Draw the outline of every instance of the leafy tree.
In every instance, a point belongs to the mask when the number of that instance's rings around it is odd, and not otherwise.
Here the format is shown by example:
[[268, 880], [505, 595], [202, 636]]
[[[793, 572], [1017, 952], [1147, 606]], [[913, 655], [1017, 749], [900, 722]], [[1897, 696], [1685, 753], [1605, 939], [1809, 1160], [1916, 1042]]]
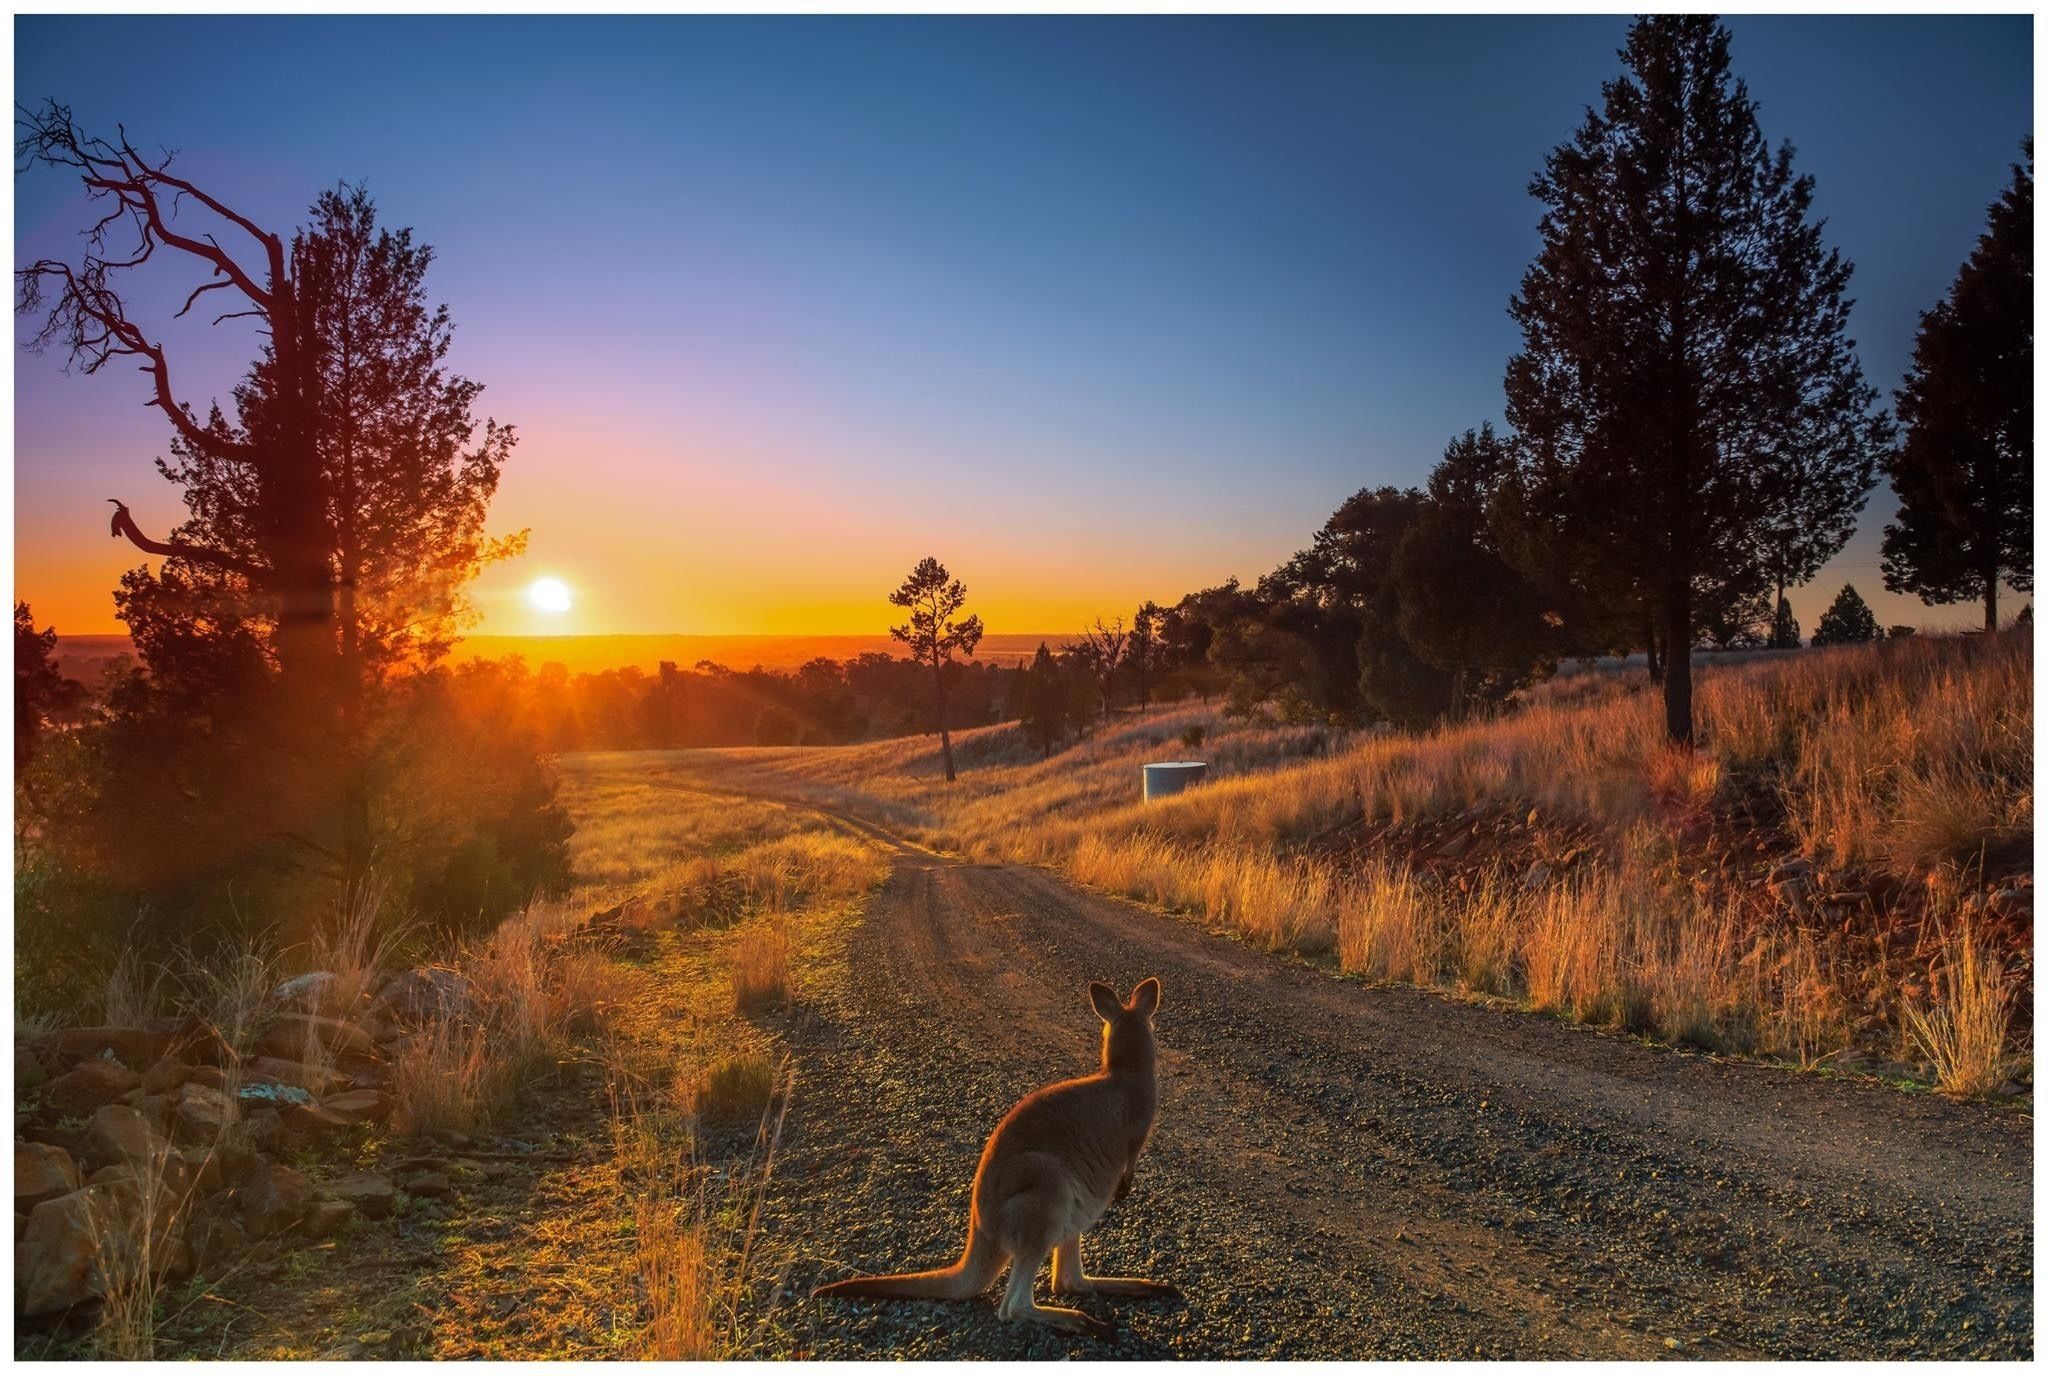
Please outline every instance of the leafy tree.
[[1026, 738], [1039, 747], [1043, 758], [1049, 758], [1054, 748], [1065, 740], [1068, 729], [1068, 691], [1060, 666], [1047, 645], [1041, 643], [1028, 669], [1024, 671], [1019, 702], [1019, 721]]
[[1148, 599], [1134, 612], [1127, 650], [1127, 657], [1135, 676], [1139, 708], [1149, 706], [1151, 691], [1150, 676], [1158, 654], [1161, 623], [1166, 613], [1154, 602]]
[[14, 756], [18, 784], [35, 757], [40, 738], [53, 721], [74, 714], [86, 696], [81, 684], [62, 675], [53, 657], [57, 638], [55, 627], [37, 630], [29, 605], [18, 600], [14, 605]]
[[1690, 648], [1705, 608], [1754, 593], [1745, 575], [1768, 571], [1763, 538], [1795, 512], [1803, 527], [1826, 534], [1860, 501], [1888, 431], [1847, 338], [1849, 264], [1822, 245], [1810, 178], [1793, 174], [1790, 146], [1770, 152], [1745, 85], [1729, 74], [1729, 33], [1709, 17], [1662, 15], [1637, 20], [1621, 53], [1627, 72], [1604, 85], [1601, 109], [1589, 110], [1576, 137], [1552, 151], [1530, 189], [1545, 204], [1540, 249], [1510, 306], [1525, 343], [1507, 370], [1508, 415], [1525, 444], [1525, 488], [1535, 527], [1553, 530], [1565, 566], [1591, 600], [1644, 609], [1669, 650], [1663, 685], [1667, 733], [1676, 742], [1693, 740]]
[[1751, 649], [1766, 646], [1772, 629], [1767, 589], [1758, 587], [1751, 596], [1713, 600], [1705, 604], [1699, 617], [1697, 646], [1718, 650]]
[[1981, 598], [1986, 631], [1996, 631], [1998, 591], [2001, 580], [2024, 591], [2032, 587], [2032, 154], [2029, 140], [2025, 166], [2013, 167], [2011, 184], [1989, 209], [1989, 225], [1943, 299], [1921, 317], [1912, 367], [1896, 397], [1905, 439], [1886, 460], [1885, 473], [1900, 500], [1897, 517], [1884, 531], [1882, 565], [1886, 588], [1940, 604]]
[[[407, 680], [431, 672], [468, 613], [462, 590], [481, 564], [519, 545], [485, 537], [482, 524], [513, 434], [473, 414], [479, 386], [444, 369], [453, 326], [423, 293], [432, 252], [403, 233], [378, 229], [368, 195], [345, 187], [318, 198], [304, 227], [286, 240], [130, 143], [87, 136], [54, 103], [23, 118], [19, 161], [73, 174], [104, 208], [76, 261], [40, 260], [17, 272], [20, 310], [39, 319], [32, 341], [88, 374], [127, 360], [139, 364], [171, 439], [158, 471], [180, 489], [188, 516], [165, 540], [146, 536], [125, 504], [114, 502], [113, 534], [163, 562], [124, 573], [115, 601], [147, 669], [115, 684], [89, 750], [98, 771], [96, 804], [70, 820], [68, 842], [95, 852], [119, 882], [143, 887], [171, 921], [173, 899], [216, 910], [222, 885], [247, 895], [253, 870], [357, 884], [371, 867], [431, 869], [487, 826], [505, 841], [556, 827], [545, 771], [497, 750], [449, 760], [450, 739], [411, 741], [404, 732], [426, 727]], [[224, 320], [254, 319], [262, 345], [227, 406], [199, 411], [173, 389], [173, 360], [132, 307], [155, 298], [145, 279], [180, 265], [203, 274], [178, 314], [206, 303]], [[436, 799], [432, 825], [407, 827], [408, 793]], [[486, 798], [551, 814], [492, 820]], [[444, 797], [442, 782], [468, 778]]]
[[1394, 551], [1391, 573], [1399, 635], [1421, 660], [1450, 674], [1449, 707], [1453, 716], [1462, 716], [1470, 698], [1500, 699], [1555, 663], [1552, 634], [1538, 590], [1505, 562], [1489, 527], [1489, 504], [1494, 490], [1513, 463], [1507, 449], [1488, 425], [1453, 440], [1429, 480], [1425, 505]]
[[1818, 621], [1812, 640], [1815, 647], [1866, 642], [1882, 638], [1882, 632], [1873, 612], [1852, 586], [1846, 583]]
[[1801, 643], [1801, 629], [1787, 599], [1780, 595], [1777, 604], [1777, 609], [1773, 619], [1767, 647], [1773, 649], [1797, 649]]
[[1115, 679], [1129, 651], [1130, 636], [1121, 617], [1107, 625], [1098, 616], [1092, 628], [1084, 628], [1080, 642], [1067, 648], [1069, 652], [1086, 665], [1095, 678], [1100, 698], [1100, 709], [1104, 722], [1109, 719], [1112, 710]]
[[649, 683], [640, 702], [640, 714], [645, 744], [656, 749], [673, 749], [682, 743], [687, 695], [684, 676], [674, 661], [659, 661], [656, 678]]
[[908, 646], [914, 659], [932, 669], [935, 728], [940, 736], [945, 777], [949, 784], [957, 779], [946, 717], [946, 673], [956, 654], [971, 658], [984, 632], [978, 614], [956, 620], [966, 601], [967, 590], [935, 558], [926, 556], [914, 568], [902, 585], [888, 597], [891, 604], [911, 613], [908, 624], [890, 627], [891, 637]]

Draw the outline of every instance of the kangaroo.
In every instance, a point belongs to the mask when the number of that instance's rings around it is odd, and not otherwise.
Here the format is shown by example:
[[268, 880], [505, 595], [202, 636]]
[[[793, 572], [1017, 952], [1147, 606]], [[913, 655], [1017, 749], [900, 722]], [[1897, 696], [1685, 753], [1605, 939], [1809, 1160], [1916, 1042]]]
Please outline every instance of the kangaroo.
[[964, 1299], [981, 1294], [1009, 1261], [1010, 1275], [997, 1311], [1001, 1317], [1105, 1337], [1111, 1326], [1075, 1308], [1036, 1304], [1032, 1290], [1039, 1269], [1050, 1255], [1054, 1295], [1171, 1296], [1179, 1292], [1169, 1283], [1141, 1278], [1090, 1276], [1083, 1269], [1079, 1238], [1130, 1191], [1135, 1164], [1150, 1135], [1157, 1107], [1156, 1050], [1152, 1021], [1161, 999], [1160, 981], [1150, 977], [1138, 985], [1127, 1004], [1103, 982], [1089, 985], [1091, 1003], [1104, 1022], [1102, 1068], [1097, 1074], [1047, 1085], [1024, 1098], [1005, 1115], [985, 1144], [974, 1179], [967, 1241], [961, 1258], [950, 1267], [919, 1272], [855, 1278], [818, 1287], [816, 1294], [849, 1297]]

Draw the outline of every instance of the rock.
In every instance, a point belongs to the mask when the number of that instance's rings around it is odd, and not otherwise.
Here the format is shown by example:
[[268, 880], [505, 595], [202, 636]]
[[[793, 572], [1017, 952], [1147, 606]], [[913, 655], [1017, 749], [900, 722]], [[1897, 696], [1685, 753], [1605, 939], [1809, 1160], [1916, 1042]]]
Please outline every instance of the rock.
[[289, 1229], [305, 1216], [313, 1201], [313, 1187], [306, 1177], [291, 1168], [266, 1161], [235, 1192], [239, 1220], [245, 1233], [252, 1239], [261, 1239]]
[[120, 1105], [106, 1105], [95, 1112], [88, 1130], [87, 1163], [96, 1167], [124, 1165], [143, 1171], [155, 1169], [170, 1152], [170, 1145], [148, 1119], [136, 1109]]
[[358, 1173], [324, 1182], [317, 1191], [323, 1199], [350, 1203], [367, 1218], [382, 1219], [391, 1213], [396, 1203], [397, 1191], [390, 1178], [374, 1173]]
[[[209, 1021], [195, 1015], [188, 1014], [149, 1019], [143, 1025], [152, 1035], [162, 1038], [163, 1048], [158, 1055], [174, 1057], [193, 1065], [216, 1064], [232, 1064], [236, 1056], [235, 1050], [228, 1045], [219, 1028]], [[153, 1058], [137, 1068], [153, 1063]]]
[[81, 1159], [85, 1153], [86, 1139], [83, 1120], [79, 1120], [76, 1129], [32, 1120], [17, 1125], [17, 1136], [20, 1141], [57, 1147], [62, 1150], [75, 1161]]
[[374, 1054], [375, 1045], [369, 1035], [351, 1023], [336, 1019], [301, 1013], [285, 1013], [273, 1020], [261, 1041], [261, 1049], [270, 1055], [286, 1060], [301, 1060], [309, 1048], [320, 1047], [330, 1051], [366, 1055]]
[[158, 1133], [168, 1135], [171, 1129], [172, 1100], [168, 1094], [149, 1095], [145, 1094], [131, 1099], [128, 1104], [145, 1117]]
[[1541, 888], [1549, 882], [1552, 873], [1550, 865], [1538, 860], [1532, 864], [1523, 879], [1524, 887], [1532, 890]]
[[61, 1148], [45, 1144], [16, 1142], [15, 1151], [15, 1208], [28, 1212], [39, 1205], [77, 1190], [81, 1182], [78, 1168], [69, 1154]]
[[272, 994], [273, 1000], [283, 1006], [308, 1014], [330, 1014], [340, 1010], [344, 996], [339, 976], [329, 971], [314, 971], [287, 979], [278, 985]]
[[143, 1073], [140, 1087], [147, 1093], [153, 1095], [168, 1095], [193, 1077], [193, 1067], [179, 1058], [167, 1056], [158, 1060]]
[[403, 1178], [398, 1182], [399, 1188], [408, 1194], [420, 1197], [439, 1199], [448, 1197], [454, 1192], [452, 1183], [446, 1174], [436, 1171], [420, 1173]]
[[1995, 907], [2016, 915], [2026, 915], [2031, 914], [2033, 906], [2031, 887], [2010, 887], [1995, 891], [1989, 895], [1989, 902]]
[[172, 1132], [179, 1141], [190, 1144], [204, 1144], [218, 1141], [239, 1117], [235, 1103], [219, 1090], [200, 1083], [195, 1079], [181, 1086], [172, 1100]]
[[60, 1114], [69, 1117], [85, 1117], [140, 1085], [140, 1075], [117, 1061], [95, 1057], [79, 1064], [49, 1083], [44, 1092], [45, 1101]]
[[1460, 829], [1438, 844], [1434, 849], [1434, 854], [1447, 859], [1454, 859], [1462, 856], [1472, 843], [1474, 837], [1471, 832]]
[[319, 1104], [293, 1104], [281, 1105], [279, 1112], [280, 1119], [286, 1132], [300, 1138], [318, 1138], [331, 1135], [347, 1128], [356, 1120], [345, 1117]]
[[197, 1270], [209, 1276], [219, 1276], [231, 1267], [248, 1243], [247, 1235], [235, 1214], [232, 1196], [221, 1194], [205, 1201], [188, 1227], [187, 1235]]
[[1767, 882], [1775, 887], [1793, 880], [1807, 881], [1812, 878], [1815, 868], [1812, 862], [1804, 858], [1792, 858], [1778, 865], [1770, 872]]
[[93, 1212], [96, 1203], [90, 1191], [80, 1190], [38, 1205], [30, 1214], [27, 1227], [16, 1253], [17, 1312], [25, 1318], [57, 1314], [102, 1295], [98, 1235]]
[[228, 1082], [226, 1072], [217, 1065], [205, 1064], [193, 1067], [187, 1082], [220, 1091], [225, 1091]]
[[304, 1089], [314, 1096], [323, 1096], [345, 1086], [349, 1077], [337, 1070], [273, 1056], [257, 1057], [245, 1067], [245, 1075], [252, 1081], [289, 1085]]
[[183, 1164], [185, 1176], [196, 1194], [205, 1195], [217, 1192], [225, 1182], [224, 1162], [228, 1156], [225, 1151], [199, 1147], [186, 1147], [178, 1150], [178, 1157]]
[[259, 1153], [275, 1152], [282, 1141], [284, 1132], [280, 1114], [275, 1108], [263, 1107], [247, 1113], [241, 1123], [240, 1134], [243, 1144], [253, 1151]]
[[357, 1089], [323, 1099], [320, 1107], [341, 1116], [346, 1122], [382, 1122], [389, 1114], [393, 1105], [389, 1096], [376, 1089]]
[[1802, 878], [1793, 878], [1773, 886], [1775, 893], [1795, 917], [1804, 917], [1810, 912], [1811, 906], [1808, 895], [1808, 882]]
[[36, 1044], [37, 1050], [56, 1065], [71, 1065], [108, 1055], [131, 1068], [146, 1067], [162, 1057], [173, 1039], [168, 1033], [138, 1027], [96, 1026], [65, 1029], [50, 1035]]
[[15, 1070], [16, 1092], [18, 1096], [43, 1084], [48, 1078], [48, 1074], [39, 1058], [27, 1047], [17, 1047], [15, 1053]]
[[457, 971], [443, 967], [418, 967], [395, 976], [378, 991], [377, 1001], [401, 1022], [417, 1024], [435, 1019], [468, 1016], [474, 1012], [475, 1002], [472, 983]]
[[270, 1081], [241, 1084], [237, 1092], [237, 1102], [247, 1111], [266, 1111], [278, 1112], [290, 1105], [310, 1105], [316, 1101], [309, 1092], [299, 1087]]
[[323, 1239], [332, 1235], [350, 1222], [356, 1213], [356, 1206], [352, 1203], [340, 1200], [323, 1200], [312, 1205], [300, 1225], [301, 1230], [308, 1238]]

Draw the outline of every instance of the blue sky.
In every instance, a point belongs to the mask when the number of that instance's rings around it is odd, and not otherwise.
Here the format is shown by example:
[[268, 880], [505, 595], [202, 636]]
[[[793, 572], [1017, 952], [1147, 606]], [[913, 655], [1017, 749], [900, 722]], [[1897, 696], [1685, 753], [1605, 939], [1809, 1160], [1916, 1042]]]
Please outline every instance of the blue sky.
[[[927, 550], [950, 560], [992, 611], [992, 630], [1048, 630], [1276, 565], [1361, 485], [1420, 482], [1452, 433], [1502, 415], [1501, 371], [1519, 339], [1504, 307], [1537, 243], [1527, 180], [1617, 68], [1625, 18], [1065, 19], [23, 18], [16, 20], [18, 98], [66, 100], [83, 123], [178, 147], [184, 170], [278, 227], [336, 179], [367, 179], [389, 223], [411, 225], [442, 254], [431, 288], [455, 310], [459, 367], [488, 384], [485, 406], [526, 435], [500, 494], [499, 525], [533, 527], [532, 554], [482, 585], [488, 631], [868, 631], [881, 622], [880, 594]], [[1888, 392], [1907, 365], [1917, 314], [1945, 290], [2031, 127], [2031, 19], [1733, 17], [1734, 55], [1772, 140], [1792, 140], [1835, 244], [1856, 263], [1854, 328], [1867, 375]], [[113, 628], [106, 591], [129, 558], [104, 537], [104, 497], [123, 495], [156, 527], [176, 519], [175, 497], [148, 468], [163, 432], [134, 375], [62, 378], [53, 357], [17, 357], [17, 590], [82, 631]], [[1968, 608], [1932, 612], [1879, 595], [1876, 532], [1890, 503], [1880, 490], [1856, 542], [1795, 604], [1808, 628], [1846, 576], [1891, 620], [1968, 622]], [[59, 176], [17, 177], [17, 257], [69, 252], [83, 207]], [[166, 325], [197, 398], [229, 387], [251, 349], [246, 333]], [[533, 625], [513, 593], [540, 572], [568, 578], [581, 597], [575, 625]], [[160, 309], [197, 280], [166, 274], [143, 292]]]

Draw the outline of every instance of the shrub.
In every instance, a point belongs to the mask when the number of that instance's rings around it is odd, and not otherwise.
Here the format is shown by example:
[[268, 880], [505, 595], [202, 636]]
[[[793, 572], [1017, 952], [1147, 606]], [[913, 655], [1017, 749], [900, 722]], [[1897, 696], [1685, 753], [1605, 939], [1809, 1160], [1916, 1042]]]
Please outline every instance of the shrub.
[[787, 927], [782, 921], [776, 920], [755, 926], [741, 933], [733, 947], [732, 981], [735, 1007], [743, 1013], [769, 1005], [785, 1002], [791, 994], [790, 943]]
[[706, 1068], [690, 1087], [687, 1106], [690, 1111], [705, 1118], [731, 1121], [761, 1116], [769, 1106], [776, 1090], [776, 1068], [764, 1052], [749, 1049], [725, 1055]]

